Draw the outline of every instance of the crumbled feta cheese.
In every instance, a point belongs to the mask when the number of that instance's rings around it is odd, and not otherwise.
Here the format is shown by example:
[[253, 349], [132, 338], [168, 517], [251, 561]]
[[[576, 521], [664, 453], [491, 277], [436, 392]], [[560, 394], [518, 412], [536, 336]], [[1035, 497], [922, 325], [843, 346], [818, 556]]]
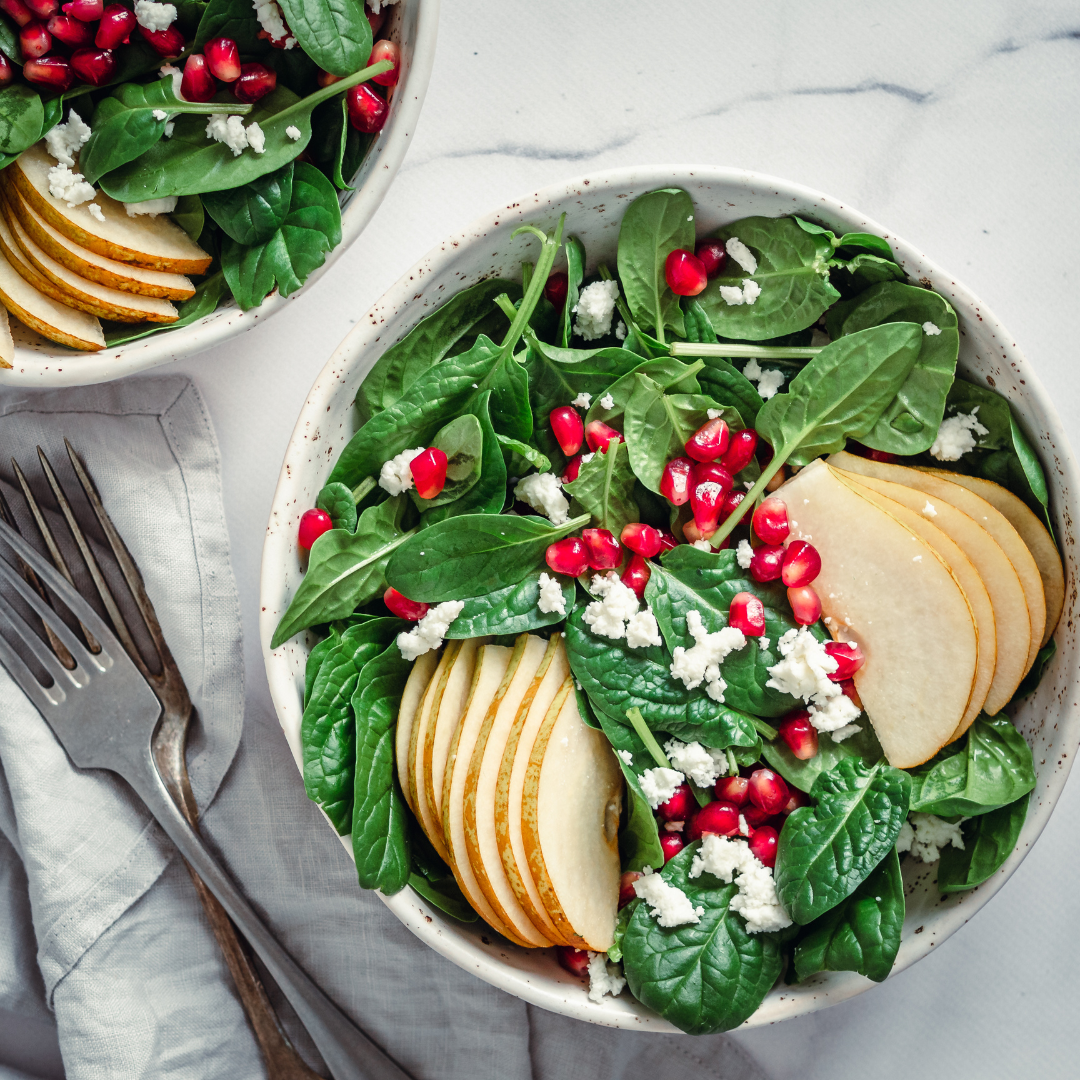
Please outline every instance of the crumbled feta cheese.
[[712, 553], [712, 547], [708, 540], [704, 539], [700, 539], [693, 542], [692, 546], [698, 550]]
[[172, 4], [158, 3], [151, 0], [136, 0], [134, 11], [138, 24], [151, 32], [159, 32], [167, 29], [177, 19], [177, 8]]
[[[805, 626], [785, 632], [779, 640], [778, 645], [782, 658], [778, 663], [768, 668], [770, 677], [766, 685], [800, 699], [807, 704], [811, 722], [818, 731], [837, 733], [848, 727], [860, 714], [860, 710], [843, 692], [839, 684], [827, 678], [837, 667], [837, 661], [826, 652], [824, 644], [816, 639]], [[848, 730], [841, 738], [854, 733]]]
[[733, 236], [726, 241], [725, 248], [727, 253], [747, 274], [752, 275], [756, 273], [758, 266], [756, 258], [750, 250], [741, 240]]
[[242, 117], [235, 115], [231, 116], [224, 113], [215, 113], [210, 115], [206, 128], [206, 137], [224, 144], [238, 157], [249, 144], [248, 134], [244, 127]]
[[592, 461], [595, 456], [594, 452], [581, 455], [580, 464], [583, 465], [587, 464]]
[[898, 852], [910, 852], [912, 856], [925, 863], [932, 863], [939, 860], [942, 849], [949, 845], [964, 851], [961, 825], [965, 818], [959, 822], [951, 823], [931, 814], [915, 812], [911, 814], [901, 830], [897, 843]]
[[154, 119], [161, 121], [166, 120], [169, 114], [164, 110], [159, 109], [155, 109], [152, 113]]
[[654, 810], [671, 799], [675, 792], [685, 780], [682, 773], [666, 767], [659, 767], [646, 770], [638, 777], [642, 792], [650, 806]]
[[612, 410], [615, 406], [614, 398], [609, 392], [600, 398], [599, 403], [602, 409], [607, 410]]
[[933, 517], [937, 517], [937, 511], [933, 504], [928, 500], [927, 500], [921, 512], [924, 516]]
[[546, 573], [542, 573], [539, 578], [539, 593], [538, 606], [540, 611], [544, 613], [557, 613], [562, 616], [566, 616], [565, 598], [561, 583]]
[[126, 212], [129, 217], [142, 216], [150, 216], [155, 217], [162, 213], [171, 213], [176, 207], [178, 200], [178, 196], [168, 196], [163, 198], [134, 203], [124, 203]]
[[722, 299], [730, 306], [735, 306], [742, 305], [744, 301], [743, 291], [741, 287], [737, 286], [727, 286], [721, 285], [719, 289]]
[[828, 733], [835, 744], [839, 743], [862, 730], [861, 726], [855, 723], [851, 723]]
[[621, 319], [616, 325], [615, 334], [617, 340], [622, 341], [626, 339], [628, 332], [626, 325]]
[[633, 763], [633, 756], [631, 752], [623, 749], [617, 750], [617, 754], [620, 758], [627, 766], [632, 767]]
[[171, 138], [175, 129], [175, 121], [169, 121], [165, 126], [163, 130], [163, 136], [166, 138]]
[[749, 380], [757, 384], [758, 391], [763, 400], [768, 400], [776, 394], [782, 386], [786, 377], [782, 371], [775, 369], [762, 369], [756, 358], [751, 358], [744, 367], [743, 374]]
[[265, 134], [257, 122], [253, 122], [246, 127], [246, 133], [249, 145], [255, 154], [261, 154], [265, 152]]
[[92, 202], [86, 205], [86, 208], [91, 215], [93, 217], [98, 221], [103, 223], [105, 220], [101, 206], [94, 202]]
[[631, 648], [639, 648], [662, 645], [662, 641], [655, 616], [649, 609], [635, 613], [627, 622], [626, 631], [627, 645]]
[[395, 496], [414, 487], [414, 481], [410, 467], [411, 461], [425, 450], [425, 446], [403, 451], [391, 459], [383, 463], [380, 471], [379, 486], [388, 492], [391, 496]]
[[746, 639], [741, 630], [729, 626], [712, 633], [706, 631], [700, 612], [693, 608], [687, 615], [687, 631], [695, 639], [695, 645], [688, 649], [678, 645], [672, 652], [673, 659], [670, 670], [673, 677], [682, 681], [688, 689], [694, 689], [704, 681], [709, 697], [718, 702], [724, 702], [725, 680], [721, 677], [719, 665], [732, 652], [743, 648], [746, 644]]
[[[588, 604], [583, 614], [583, 620], [594, 634], [616, 640], [627, 638], [629, 645], [628, 624], [639, 614], [640, 604], [634, 591], [624, 584], [614, 572], [610, 571], [607, 575], [595, 575], [592, 580], [592, 592], [601, 598]], [[650, 635], [655, 625], [655, 619], [650, 623], [640, 621], [635, 623], [634, 636], [636, 642]], [[644, 640], [641, 644], [652, 644], [653, 640]], [[651, 615], [647, 608], [645, 613]]]
[[399, 633], [396, 642], [405, 661], [412, 661], [421, 655], [440, 647], [451, 623], [459, 616], [464, 606], [464, 600], [442, 602], [431, 608], [419, 621], [413, 631]]
[[373, 14], [378, 15], [383, 7], [388, 7], [398, 2], [398, 0], [367, 0], [367, 5]]
[[753, 548], [751, 544], [748, 540], [744, 539], [738, 543], [736, 550], [736, 558], [739, 566], [744, 569], [749, 569], [753, 558]]
[[929, 336], [936, 336], [941, 334], [941, 329], [932, 322], [931, 321], [927, 321], [922, 324], [922, 328], [925, 334]]
[[609, 333], [616, 302], [619, 294], [618, 282], [601, 280], [590, 284], [580, 292], [578, 302], [571, 311], [577, 315], [573, 327], [574, 332], [586, 340], [598, 339]]
[[596, 953], [590, 951], [588, 968], [590, 985], [588, 997], [595, 1002], [600, 1003], [605, 995], [609, 994], [614, 997], [619, 996], [626, 984], [626, 979], [619, 974], [621, 969], [619, 965], [609, 964], [605, 953]]
[[743, 282], [743, 299], [746, 305], [753, 305], [761, 294], [761, 288], [755, 281], [748, 279]]
[[[181, 91], [182, 81], [182, 71], [174, 65], [170, 63], [166, 63], [160, 67], [158, 73], [160, 78], [172, 77], [172, 88], [173, 96], [180, 100], [185, 100], [182, 95]], [[166, 137], [170, 136], [171, 132], [167, 127], [165, 133]]]
[[[285, 40], [284, 49], [290, 49], [296, 46], [296, 38], [288, 34], [281, 9], [275, 0], [253, 0], [253, 7], [257, 18], [263, 30], [275, 41]], [[381, 7], [380, 0], [369, 0], [368, 5], [373, 14], [377, 14]], [[383, 0], [384, 3], [396, 2], [396, 0]]]
[[56, 198], [65, 201], [70, 208], [94, 199], [97, 193], [92, 185], [86, 182], [81, 173], [74, 173], [66, 164], [59, 164], [49, 169], [48, 180], [50, 193]]
[[699, 853], [694, 856], [689, 873], [690, 878], [696, 878], [706, 871], [729, 885], [737, 872], [738, 894], [731, 900], [730, 909], [743, 916], [748, 933], [770, 932], [790, 926], [793, 922], [778, 897], [772, 871], [763, 865], [750, 850], [746, 842], [708, 833], [703, 839]]
[[914, 831], [909, 821], [905, 821], [902, 825], [895, 846], [898, 853], [901, 854], [910, 851], [914, 840]]
[[710, 420], [714, 419], [721, 418], [723, 414], [723, 411], [718, 409], [709, 408], [707, 411], [707, 416]]
[[698, 786], [704, 788], [711, 787], [720, 776], [728, 774], [727, 754], [723, 751], [705, 747], [697, 742], [685, 743], [672, 738], [665, 745], [664, 749], [672, 766], [690, 779]]
[[757, 638], [759, 649], [764, 652], [768, 649], [771, 643], [771, 639], [769, 637], [761, 636]]
[[968, 414], [959, 413], [944, 420], [930, 449], [931, 456], [943, 461], [957, 461], [966, 453], [976, 447], [977, 443], [973, 435], [987, 435], [989, 430], [977, 420], [978, 405]]
[[660, 875], [646, 868], [644, 875], [634, 881], [633, 886], [636, 895], [649, 905], [651, 915], [656, 918], [659, 925], [669, 927], [698, 923], [704, 912], [704, 906], [695, 907], [683, 891], [665, 881]]
[[525, 503], [546, 516], [556, 525], [562, 525], [568, 520], [570, 504], [561, 491], [561, 481], [552, 473], [532, 473], [520, 480], [514, 490], [514, 498]]
[[289, 125], [286, 129], [285, 133], [290, 140], [295, 141], [301, 140], [302, 135], [301, 131], [296, 125]]
[[56, 125], [44, 135], [47, 151], [61, 164], [71, 167], [75, 164], [74, 156], [89, 139], [91, 135], [91, 128], [84, 122], [76, 111], [71, 109], [66, 123]]
[[592, 395], [586, 392], [580, 392], [577, 396], [570, 404], [575, 407], [581, 408], [587, 410], [590, 408], [591, 404]]

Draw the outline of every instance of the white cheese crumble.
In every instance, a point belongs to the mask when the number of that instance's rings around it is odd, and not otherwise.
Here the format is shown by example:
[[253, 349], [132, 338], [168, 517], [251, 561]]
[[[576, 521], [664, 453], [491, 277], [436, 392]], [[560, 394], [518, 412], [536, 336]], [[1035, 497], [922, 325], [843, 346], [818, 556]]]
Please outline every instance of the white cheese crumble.
[[414, 630], [398, 634], [396, 642], [405, 661], [412, 661], [421, 655], [440, 647], [451, 623], [459, 616], [464, 606], [464, 600], [442, 602], [431, 609], [419, 620]]
[[738, 893], [730, 903], [730, 909], [743, 916], [748, 933], [768, 932], [783, 929], [793, 923], [778, 897], [772, 872], [754, 856], [746, 842], [708, 833], [703, 839], [699, 853], [693, 859], [689, 873], [690, 878], [698, 878], [702, 872], [708, 872], [730, 885], [736, 872]]
[[265, 134], [257, 122], [253, 122], [246, 127], [246, 133], [249, 145], [255, 154], [261, 154], [265, 152]]
[[81, 173], [74, 173], [66, 164], [59, 164], [49, 169], [48, 180], [50, 193], [56, 198], [65, 201], [70, 209], [95, 198], [96, 192], [92, 184], [87, 183]]
[[383, 7], [388, 7], [398, 2], [398, 0], [367, 0], [367, 5], [373, 14], [378, 15]]
[[660, 646], [662, 642], [656, 618], [650, 610], [636, 612], [627, 622], [626, 633], [627, 646], [631, 648], [641, 648], [651, 646]]
[[163, 198], [134, 203], [123, 203], [128, 217], [144, 215], [155, 217], [162, 213], [171, 213], [176, 207], [178, 200], [178, 196], [168, 196]]
[[561, 481], [552, 473], [532, 473], [520, 480], [514, 490], [514, 497], [548, 517], [554, 525], [562, 525], [568, 520], [570, 504], [561, 491]]
[[626, 979], [619, 974], [621, 969], [619, 965], [608, 964], [606, 954], [589, 951], [589, 999], [595, 1002], [600, 1003], [605, 995], [609, 994], [614, 997], [619, 996], [626, 984]]
[[[180, 100], [185, 100], [182, 95], [181, 91], [182, 81], [182, 71], [174, 65], [170, 63], [166, 63], [160, 67], [158, 73], [160, 78], [171, 77], [172, 81], [172, 88], [173, 96]], [[170, 129], [170, 125], [167, 125], [165, 132], [166, 137], [170, 137], [172, 133]]]
[[692, 546], [698, 550], [708, 552], [712, 552], [712, 547], [708, 540], [704, 539], [700, 539], [693, 542]]
[[47, 132], [44, 137], [47, 150], [59, 163], [70, 167], [75, 165], [74, 156], [89, 139], [91, 135], [91, 127], [84, 122], [76, 111], [72, 109], [65, 123], [56, 125]]
[[[262, 28], [273, 40], [278, 41], [286, 37], [284, 48], [288, 50], [296, 46], [296, 38], [291, 35], [287, 37], [287, 31], [282, 12], [276, 0], [253, 0], [253, 6], [257, 20]], [[380, 8], [379, 0], [371, 0], [368, 5], [371, 9], [373, 14], [377, 14]], [[388, 3], [397, 0], [384, 0]]]
[[566, 615], [565, 599], [562, 587], [559, 581], [546, 573], [542, 573], [539, 578], [539, 593], [538, 606], [540, 611], [544, 613], [557, 613], [562, 616]]
[[733, 236], [726, 241], [725, 248], [727, 253], [741, 268], [746, 274], [753, 275], [757, 272], [758, 264], [756, 258], [750, 250], [741, 240]]
[[161, 121], [166, 120], [169, 114], [164, 110], [159, 109], [155, 109], [152, 113], [154, 119]]
[[661, 767], [644, 770], [638, 777], [642, 792], [653, 811], [670, 800], [685, 779], [682, 773], [670, 768]]
[[925, 863], [932, 863], [939, 860], [942, 849], [950, 844], [957, 849], [964, 850], [961, 828], [962, 822], [951, 823], [931, 814], [914, 812], [902, 826], [896, 845], [897, 851], [901, 853], [909, 851], [916, 858]]
[[736, 558], [739, 566], [744, 569], [749, 569], [753, 558], [753, 548], [751, 544], [748, 540], [744, 539], [739, 541], [736, 550]]
[[177, 19], [177, 9], [175, 5], [155, 2], [151, 0], [136, 0], [134, 11], [138, 24], [151, 32], [159, 32], [168, 28]]
[[782, 371], [775, 369], [762, 369], [756, 358], [750, 358], [743, 369], [744, 376], [752, 382], [756, 383], [759, 394], [763, 400], [768, 400], [776, 394], [782, 386], [786, 377]]
[[706, 631], [700, 612], [694, 609], [687, 613], [687, 631], [695, 639], [695, 645], [688, 649], [677, 645], [672, 652], [673, 659], [670, 669], [673, 678], [681, 680], [688, 689], [693, 689], [705, 682], [707, 695], [715, 701], [723, 703], [726, 684], [720, 673], [720, 663], [732, 652], [743, 648], [746, 644], [746, 638], [740, 630], [729, 626], [712, 633]]
[[577, 315], [573, 327], [574, 332], [586, 340], [598, 339], [609, 333], [619, 289], [618, 282], [601, 280], [590, 284], [580, 292], [578, 302], [571, 311]]
[[987, 435], [989, 430], [977, 420], [978, 405], [968, 414], [959, 413], [944, 420], [930, 449], [931, 456], [943, 461], [957, 461], [966, 453], [976, 447], [977, 443], [973, 435]]
[[704, 912], [704, 906], [695, 907], [683, 891], [665, 881], [659, 874], [652, 872], [650, 868], [645, 868], [643, 876], [634, 881], [633, 886], [636, 895], [649, 905], [651, 915], [656, 918], [659, 925], [669, 927], [698, 923]]
[[249, 144], [248, 136], [241, 117], [235, 115], [231, 116], [224, 113], [215, 113], [210, 115], [206, 128], [206, 134], [208, 138], [224, 144], [233, 152], [234, 156], [239, 156]]
[[627, 766], [632, 767], [633, 763], [633, 756], [631, 752], [623, 749], [618, 749], [617, 754], [619, 757]]
[[587, 410], [590, 408], [591, 404], [592, 395], [586, 392], [580, 392], [577, 396], [570, 404], [575, 407], [581, 408]]
[[294, 125], [289, 125], [286, 129], [285, 133], [287, 137], [293, 141], [297, 141], [301, 139], [302, 133], [298, 127]]
[[827, 676], [837, 670], [838, 662], [826, 652], [824, 644], [816, 639], [805, 626], [787, 631], [779, 640], [778, 645], [782, 658], [778, 663], [768, 668], [770, 677], [766, 685], [800, 699], [808, 706], [811, 722], [818, 731], [833, 733], [833, 741], [840, 741], [859, 730], [853, 722], [861, 712], [843, 692], [839, 684], [830, 680]]
[[600, 398], [599, 403], [604, 410], [612, 410], [615, 406], [614, 398], [609, 392]]
[[932, 322], [930, 321], [926, 321], [922, 325], [923, 332], [929, 336], [936, 336], [941, 334], [941, 329]]
[[728, 774], [727, 754], [723, 751], [705, 747], [697, 742], [685, 743], [672, 738], [665, 745], [664, 749], [672, 766], [686, 776], [698, 786], [702, 788], [711, 787], [720, 776]]
[[937, 517], [937, 511], [933, 504], [928, 500], [927, 500], [921, 512], [924, 516], [933, 517]]
[[411, 461], [425, 450], [424, 446], [403, 451], [391, 459], [383, 463], [380, 471], [379, 486], [388, 492], [391, 496], [395, 496], [414, 487], [414, 481], [410, 467]]
[[626, 339], [628, 332], [626, 325], [621, 319], [617, 324], [615, 331], [616, 340], [622, 341]]
[[769, 647], [771, 643], [771, 639], [761, 635], [757, 640], [759, 648], [762, 652], [766, 651]]
[[163, 130], [163, 136], [168, 139], [172, 137], [175, 129], [175, 121], [169, 121], [165, 126]]
[[601, 599], [590, 602], [583, 614], [583, 620], [594, 634], [616, 640], [625, 638], [629, 647], [636, 648], [662, 644], [654, 614], [647, 607], [643, 612], [636, 594], [618, 578], [615, 572], [610, 571], [605, 575], [593, 575], [591, 591]]
[[104, 223], [105, 219], [101, 206], [96, 203], [92, 202], [86, 205], [86, 208], [91, 215], [93, 217], [98, 221]]

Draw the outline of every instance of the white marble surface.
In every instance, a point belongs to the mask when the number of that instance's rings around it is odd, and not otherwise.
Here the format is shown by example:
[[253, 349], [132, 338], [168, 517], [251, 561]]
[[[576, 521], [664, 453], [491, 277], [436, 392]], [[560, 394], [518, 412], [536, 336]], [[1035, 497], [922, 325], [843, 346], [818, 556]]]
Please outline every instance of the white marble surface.
[[[504, 0], [443, 0], [439, 53], [416, 139], [388, 197], [365, 234], [314, 291], [250, 334], [177, 366], [195, 378], [209, 405], [222, 447], [229, 526], [245, 621], [248, 693], [270, 708], [257, 638], [258, 577], [262, 535], [284, 448], [306, 391], [333, 348], [373, 301], [431, 246], [478, 215], [537, 187], [606, 167], [644, 163], [710, 163], [744, 167], [789, 178], [848, 200], [950, 268], [1004, 321], [1050, 387], [1075, 446], [1080, 446], [1080, 385], [1074, 357], [1080, 205], [1075, 195], [1080, 153], [1080, 3], [850, 2], [723, 4], [708, 0], [661, 4], [607, 0], [508, 3]], [[1080, 968], [1080, 781], [1072, 780], [1039, 844], [996, 899], [936, 954], [860, 998], [823, 1013], [736, 1037], [778, 1078], [907, 1078], [914, 1069], [931, 1076], [1072, 1078], [1080, 1052], [1075, 974]]]

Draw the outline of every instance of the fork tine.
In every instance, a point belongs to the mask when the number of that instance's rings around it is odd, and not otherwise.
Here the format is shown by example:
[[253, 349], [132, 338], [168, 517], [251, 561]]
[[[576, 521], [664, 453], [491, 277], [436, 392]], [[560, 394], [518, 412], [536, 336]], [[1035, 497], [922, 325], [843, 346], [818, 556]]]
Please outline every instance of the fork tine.
[[0, 613], [15, 628], [16, 632], [57, 684], [62, 684], [65, 680], [79, 684], [74, 671], [64, 668], [54, 654], [3, 596], [0, 596]]
[[57, 692], [59, 686], [52, 688], [52, 692], [41, 685], [22, 659], [7, 642], [2, 634], [0, 634], [0, 663], [43, 715], [48, 717], [50, 709], [60, 703], [64, 699]]

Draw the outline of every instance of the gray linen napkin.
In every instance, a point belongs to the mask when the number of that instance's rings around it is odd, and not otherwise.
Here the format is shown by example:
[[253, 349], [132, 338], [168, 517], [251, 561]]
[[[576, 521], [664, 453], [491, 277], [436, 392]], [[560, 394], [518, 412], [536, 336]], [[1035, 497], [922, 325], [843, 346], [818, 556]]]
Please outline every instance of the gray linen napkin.
[[[201, 399], [186, 378], [133, 379], [105, 386], [0, 400], [0, 445], [29, 465], [34, 444], [42, 444], [57, 467], [64, 461], [62, 437], [71, 437], [94, 474], [106, 504], [139, 564], [200, 716], [188, 762], [207, 840], [288, 950], [330, 995], [419, 1080], [609, 1078], [645, 1075], [755, 1080], [764, 1075], [739, 1046], [723, 1037], [695, 1039], [606, 1030], [546, 1013], [486, 985], [420, 944], [372, 894], [359, 890], [351, 861], [303, 792], [303, 785], [274, 715], [244, 705], [240, 625], [222, 510], [217, 444]], [[35, 711], [0, 671], [0, 1009], [36, 1025], [53, 1012], [68, 1080], [246, 1078], [264, 1076], [259, 1054], [184, 867], [137, 801], [113, 775], [76, 770]], [[297, 1046], [317, 1070], [322, 1062], [274, 987], [270, 994]], [[0, 1080], [24, 1080], [4, 1063], [21, 1064], [0, 1046]]]

